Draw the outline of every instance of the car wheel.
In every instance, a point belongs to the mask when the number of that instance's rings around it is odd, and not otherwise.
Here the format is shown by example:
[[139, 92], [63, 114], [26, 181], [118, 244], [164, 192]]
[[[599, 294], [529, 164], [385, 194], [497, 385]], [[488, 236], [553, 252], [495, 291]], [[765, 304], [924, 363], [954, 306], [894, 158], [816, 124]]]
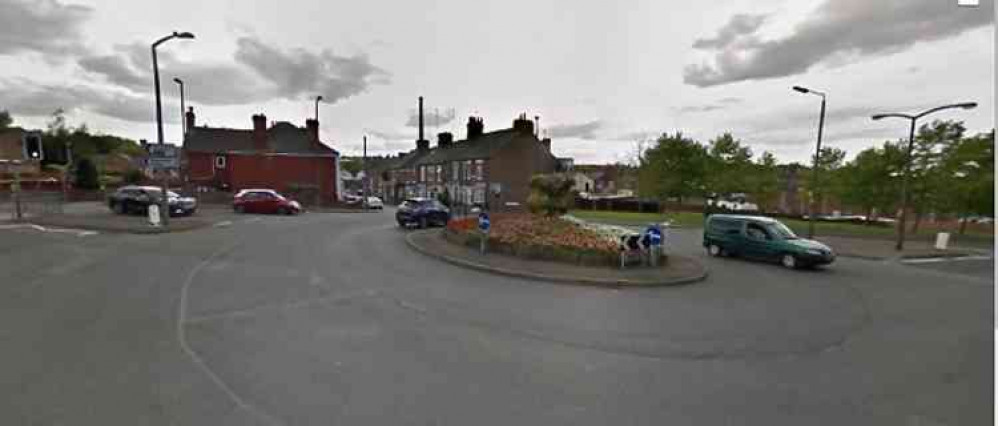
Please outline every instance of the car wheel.
[[237, 205], [233, 207], [234, 212], [238, 213], [240, 214], [245, 213], [245, 207], [241, 205]]
[[279, 207], [276, 212], [279, 215], [288, 215], [289, 213], [287, 209], [283, 207]]
[[789, 269], [797, 269], [799, 265], [796, 257], [791, 254], [784, 254], [781, 258], [781, 264], [785, 267]]
[[716, 257], [720, 257], [724, 255], [724, 250], [719, 246], [715, 244], [710, 244], [707, 249], [708, 252], [711, 256]]

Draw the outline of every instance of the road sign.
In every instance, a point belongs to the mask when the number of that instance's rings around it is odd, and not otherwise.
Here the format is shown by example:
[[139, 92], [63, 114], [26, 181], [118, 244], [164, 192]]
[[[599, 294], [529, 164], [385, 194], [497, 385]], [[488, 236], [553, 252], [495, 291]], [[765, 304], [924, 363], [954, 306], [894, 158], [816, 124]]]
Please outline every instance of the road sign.
[[479, 228], [482, 232], [487, 233], [489, 232], [491, 225], [489, 215], [485, 212], [480, 212], [478, 218], [478, 222]]
[[155, 171], [172, 170], [180, 168], [180, 160], [181, 156], [179, 147], [173, 145], [161, 144], [146, 145], [149, 153], [147, 165]]
[[654, 225], [648, 227], [645, 231], [645, 235], [647, 236], [648, 246], [658, 246], [662, 245], [662, 232], [660, 228]]

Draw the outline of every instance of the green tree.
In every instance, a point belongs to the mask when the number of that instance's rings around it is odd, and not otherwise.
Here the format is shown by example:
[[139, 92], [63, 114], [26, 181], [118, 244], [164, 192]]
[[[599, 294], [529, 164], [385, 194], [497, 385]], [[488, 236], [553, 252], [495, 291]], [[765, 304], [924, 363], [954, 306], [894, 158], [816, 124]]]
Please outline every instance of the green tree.
[[926, 212], [935, 211], [943, 213], [952, 212], [953, 208], [947, 201], [948, 186], [951, 180], [943, 166], [943, 153], [946, 148], [960, 142], [965, 132], [965, 128], [962, 122], [936, 120], [930, 123], [921, 126], [915, 138], [911, 161], [908, 190], [911, 207], [915, 214], [913, 232], [917, 232], [923, 216]]
[[680, 131], [673, 135], [663, 134], [652, 147], [645, 151], [640, 162], [639, 181], [642, 194], [660, 199], [664, 199], [672, 197], [678, 198], [681, 203], [684, 198], [696, 195], [702, 195], [705, 190], [705, 176], [707, 152], [704, 146], [694, 140], [683, 136]]
[[89, 158], [83, 157], [78, 160], [75, 165], [76, 175], [75, 183], [76, 187], [83, 189], [97, 189], [99, 185], [99, 180], [98, 171], [94, 163]]
[[749, 192], [751, 186], [745, 177], [752, 169], [752, 150], [737, 140], [729, 133], [725, 133], [710, 141], [707, 150], [707, 154], [705, 175], [706, 187], [709, 191], [721, 194], [728, 194], [738, 192]]
[[362, 160], [355, 158], [341, 159], [340, 166], [343, 170], [355, 175], [362, 170], [363, 166], [362, 164]]
[[574, 204], [574, 193], [573, 189], [574, 181], [571, 177], [565, 174], [533, 175], [530, 184], [531, 192], [528, 198], [527, 202], [531, 212], [548, 216], [556, 216], [566, 213]]
[[141, 170], [137, 169], [128, 169], [124, 174], [122, 178], [126, 184], [136, 184], [141, 182], [145, 177]]
[[949, 210], [956, 213], [961, 217], [959, 233], [964, 234], [967, 216], [972, 215], [994, 216], [994, 131], [965, 138], [943, 148], [939, 175], [941, 190], [938, 196], [941, 203], [950, 206]]
[[[817, 164], [818, 171], [817, 182], [814, 181], [815, 177], [814, 172], [815, 157], [813, 154], [811, 158], [812, 169], [804, 175], [803, 183], [806, 194], [814, 198], [817, 209], [820, 211], [822, 205], [822, 201], [827, 195], [840, 194], [842, 186], [840, 169], [842, 168], [844, 160], [846, 154], [844, 150], [838, 148], [825, 146], [821, 149]], [[810, 197], [806, 200], [810, 201]]]
[[13, 125], [13, 119], [9, 112], [5, 110], [0, 110], [0, 131], [5, 130], [9, 128]]
[[773, 154], [767, 151], [763, 153], [755, 163], [751, 167], [745, 177], [748, 187], [748, 192], [752, 198], [759, 206], [762, 211], [772, 211], [775, 207], [777, 198], [782, 188], [781, 188], [778, 164]]
[[875, 209], [879, 212], [890, 212], [897, 206], [899, 187], [897, 179], [890, 176], [903, 165], [903, 151], [900, 143], [885, 142], [882, 147], [871, 147], [861, 152], [851, 161], [841, 168], [840, 179], [841, 184], [838, 193], [843, 202], [850, 205], [862, 208], [869, 220], [873, 215]]

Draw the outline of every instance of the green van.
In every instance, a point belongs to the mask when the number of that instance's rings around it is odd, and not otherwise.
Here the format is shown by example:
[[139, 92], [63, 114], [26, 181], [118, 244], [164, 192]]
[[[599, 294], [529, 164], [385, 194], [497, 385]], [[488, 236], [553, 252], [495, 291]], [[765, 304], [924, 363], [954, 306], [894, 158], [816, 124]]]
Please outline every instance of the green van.
[[739, 215], [715, 214], [708, 217], [704, 226], [703, 245], [711, 256], [731, 255], [768, 261], [778, 261], [784, 266], [791, 269], [832, 263], [835, 259], [835, 254], [828, 246], [816, 241], [799, 238], [785, 225], [774, 218]]

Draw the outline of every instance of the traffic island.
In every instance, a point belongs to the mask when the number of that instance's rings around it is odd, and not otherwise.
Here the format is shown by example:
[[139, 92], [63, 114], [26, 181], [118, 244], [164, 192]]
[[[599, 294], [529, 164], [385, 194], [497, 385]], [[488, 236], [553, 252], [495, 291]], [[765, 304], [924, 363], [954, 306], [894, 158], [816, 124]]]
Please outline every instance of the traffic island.
[[708, 272], [702, 263], [690, 257], [675, 255], [666, 256], [657, 267], [632, 267], [621, 269], [609, 266], [606, 259], [596, 255], [576, 257], [572, 262], [566, 259], [558, 260], [543, 256], [531, 257], [530, 253], [538, 254], [543, 252], [536, 248], [522, 249], [519, 255], [490, 252], [483, 254], [478, 249], [454, 241], [454, 237], [444, 230], [409, 231], [405, 236], [406, 243], [415, 250], [430, 257], [463, 267], [506, 276], [563, 283], [615, 287], [647, 287], [691, 284], [706, 279]]

